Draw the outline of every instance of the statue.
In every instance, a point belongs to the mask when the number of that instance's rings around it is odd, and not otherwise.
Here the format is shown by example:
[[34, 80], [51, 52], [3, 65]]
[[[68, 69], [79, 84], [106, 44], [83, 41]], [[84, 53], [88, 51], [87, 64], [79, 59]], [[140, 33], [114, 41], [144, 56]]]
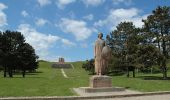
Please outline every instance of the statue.
[[102, 75], [106, 74], [106, 67], [108, 66], [108, 62], [111, 57], [111, 51], [110, 47], [106, 45], [106, 42], [102, 39], [103, 35], [104, 34], [100, 33], [98, 34], [98, 38], [95, 43], [94, 56], [95, 54], [95, 73], [98, 75]]

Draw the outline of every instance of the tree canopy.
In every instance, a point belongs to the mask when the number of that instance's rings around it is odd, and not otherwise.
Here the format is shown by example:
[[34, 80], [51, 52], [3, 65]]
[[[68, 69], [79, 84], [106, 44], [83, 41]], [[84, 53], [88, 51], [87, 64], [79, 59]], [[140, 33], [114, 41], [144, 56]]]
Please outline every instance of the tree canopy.
[[11, 31], [8, 30], [4, 32], [0, 32], [0, 54], [1, 52], [0, 61], [0, 65], [2, 65], [4, 69], [4, 77], [8, 76], [7, 75], [6, 73], [8, 72], [9, 76], [12, 77], [13, 77], [13, 72], [16, 70], [22, 70], [23, 72], [23, 78], [25, 75], [25, 71], [28, 70], [33, 70], [37, 69], [38, 64], [37, 61], [38, 57], [35, 53], [35, 51], [33, 47], [27, 43], [26, 44], [25, 39], [23, 35], [19, 32]]

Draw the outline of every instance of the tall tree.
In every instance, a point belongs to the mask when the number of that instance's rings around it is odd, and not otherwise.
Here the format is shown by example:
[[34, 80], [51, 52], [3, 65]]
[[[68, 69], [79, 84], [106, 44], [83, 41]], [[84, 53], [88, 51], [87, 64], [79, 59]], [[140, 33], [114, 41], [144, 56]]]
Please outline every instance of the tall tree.
[[170, 7], [165, 6], [161, 7], [160, 6], [158, 7], [154, 10], [153, 10], [152, 14], [148, 16], [146, 20], [143, 20], [144, 24], [144, 32], [146, 35], [147, 36], [145, 40], [146, 40], [147, 43], [155, 45], [157, 48], [158, 46], [159, 51], [160, 51], [162, 55], [161, 59], [162, 57], [161, 61], [158, 62], [160, 67], [161, 67], [163, 75], [163, 78], [166, 79], [167, 77], [167, 66], [166, 61], [167, 63], [167, 59], [169, 56], [170, 39]]
[[17, 54], [18, 60], [18, 66], [22, 68], [18, 68], [22, 70], [23, 77], [25, 77], [25, 74], [26, 70], [33, 70], [37, 69], [38, 65], [37, 58], [38, 60], [38, 57], [35, 53], [35, 51], [33, 47], [27, 43], [24, 43], [18, 47], [18, 56]]
[[23, 72], [23, 78], [25, 75], [25, 70], [32, 70], [36, 69], [38, 64], [37, 61], [38, 56], [35, 53], [35, 51], [32, 46], [31, 46], [27, 43], [25, 43], [25, 39], [23, 35], [19, 32], [12, 31], [6, 30], [8, 31], [3, 32], [3, 34], [1, 33], [0, 45], [1, 49], [0, 50], [0, 54], [2, 51], [2, 54], [0, 60], [2, 60], [1, 63], [4, 69], [4, 77], [6, 77], [8, 71], [9, 76], [12, 77], [13, 77], [13, 71], [17, 69], [18, 70], [22, 70]]
[[2, 61], [3, 59], [4, 73], [4, 77], [6, 77], [6, 72], [8, 72], [9, 76], [12, 77], [13, 75], [13, 70], [17, 63], [16, 64], [17, 60], [16, 62], [17, 58], [17, 48], [24, 42], [25, 42], [23, 35], [19, 32], [13, 32], [8, 30], [4, 32], [3, 31], [2, 40], [2, 50], [4, 54], [3, 57]]
[[[134, 26], [132, 22], [122, 22], [119, 24], [118, 25], [115, 30], [110, 33], [110, 37], [107, 37], [107, 40], [109, 45], [113, 50], [113, 55], [117, 58], [119, 59], [119, 63], [117, 63], [119, 67], [125, 66], [127, 69], [127, 67], [136, 63], [135, 61], [136, 55], [137, 57], [136, 53], [137, 47], [138, 49], [137, 45], [139, 42], [138, 35], [139, 29]], [[124, 67], [123, 69], [125, 69]]]

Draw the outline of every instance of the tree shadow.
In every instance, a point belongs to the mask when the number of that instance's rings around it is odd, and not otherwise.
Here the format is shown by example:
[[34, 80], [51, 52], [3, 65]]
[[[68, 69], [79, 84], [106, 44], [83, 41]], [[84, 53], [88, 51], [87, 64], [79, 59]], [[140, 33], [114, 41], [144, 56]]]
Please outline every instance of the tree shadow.
[[125, 74], [126, 73], [122, 72], [114, 71], [115, 72], [110, 72], [106, 74], [109, 76], [121, 76]]
[[[37, 71], [35, 72], [26, 72], [26, 75], [37, 75], [44, 72], [40, 71]], [[14, 72], [13, 75], [22, 75], [22, 72]]]
[[[11, 77], [5, 77], [5, 78], [11, 78], [11, 79], [15, 79], [16, 78], [17, 79], [17, 78], [23, 78], [23, 79], [26, 79], [26, 78], [28, 79], [28, 78], [44, 78], [44, 77], [30, 77], [30, 76], [27, 77], [27, 76], [23, 77], [22, 76], [13, 76], [12, 78]], [[3, 78], [4, 78], [4, 77]]]
[[167, 79], [162, 78], [164, 77], [156, 76], [139, 76], [136, 78], [140, 78], [144, 80], [170, 80], [170, 77], [167, 77]]

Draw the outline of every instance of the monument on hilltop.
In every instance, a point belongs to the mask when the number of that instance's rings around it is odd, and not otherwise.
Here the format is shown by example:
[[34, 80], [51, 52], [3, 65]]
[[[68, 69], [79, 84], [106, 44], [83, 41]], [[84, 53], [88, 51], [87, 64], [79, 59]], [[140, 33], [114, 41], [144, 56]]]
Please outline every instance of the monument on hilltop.
[[58, 62], [54, 64], [52, 64], [52, 68], [60, 68], [58, 69], [63, 68], [72, 68], [71, 64], [67, 63], [65, 63], [65, 59], [63, 57], [59, 57], [61, 58], [58, 58]]
[[64, 58], [61, 57], [61, 59], [60, 57], [58, 63], [62, 64], [66, 63], [65, 62]]

